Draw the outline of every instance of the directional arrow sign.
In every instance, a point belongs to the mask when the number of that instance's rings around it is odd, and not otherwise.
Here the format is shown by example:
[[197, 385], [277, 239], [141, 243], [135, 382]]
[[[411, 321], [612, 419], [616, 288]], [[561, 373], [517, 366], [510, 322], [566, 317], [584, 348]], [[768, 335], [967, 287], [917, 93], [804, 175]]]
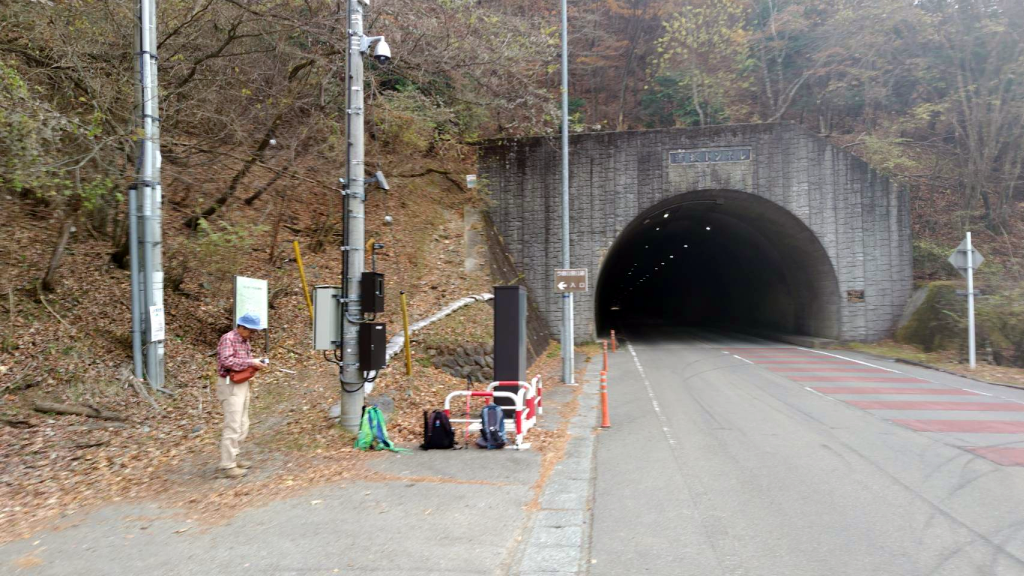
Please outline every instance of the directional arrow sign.
[[[966, 276], [968, 259], [967, 254], [967, 240], [965, 239], [952, 254], [948, 260], [962, 275]], [[971, 251], [972, 253], [972, 267], [974, 270], [978, 269], [985, 259], [972, 245]]]
[[556, 292], [566, 293], [569, 292], [585, 292], [588, 288], [588, 278], [587, 269], [555, 269], [555, 286]]

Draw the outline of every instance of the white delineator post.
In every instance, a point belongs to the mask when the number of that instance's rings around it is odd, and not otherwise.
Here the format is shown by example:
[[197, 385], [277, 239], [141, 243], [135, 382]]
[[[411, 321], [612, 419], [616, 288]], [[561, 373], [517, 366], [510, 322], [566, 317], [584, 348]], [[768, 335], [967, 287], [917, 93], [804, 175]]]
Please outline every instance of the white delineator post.
[[339, 424], [348, 431], [358, 431], [364, 402], [364, 376], [359, 364], [359, 323], [362, 319], [361, 302], [361, 276], [364, 269], [363, 246], [365, 242], [364, 172], [364, 114], [362, 42], [363, 36], [363, 6], [360, 0], [348, 0], [348, 39], [346, 77], [346, 113], [347, 157], [346, 188], [342, 255], [344, 262], [342, 317], [342, 362], [339, 375], [341, 391]]
[[971, 237], [971, 232], [966, 232], [967, 281], [968, 313], [969, 367], [973, 370], [976, 366], [975, 320], [973, 270], [974, 266], [973, 259], [973, 249]]
[[[569, 155], [568, 80], [567, 5], [566, 0], [561, 1], [561, 97], [562, 119], [561, 133], [562, 167], [562, 253], [563, 267], [567, 269], [571, 268], [570, 257], [569, 184]], [[574, 384], [574, 341], [573, 296], [571, 292], [563, 294], [563, 307], [561, 345], [563, 357], [563, 383]]]

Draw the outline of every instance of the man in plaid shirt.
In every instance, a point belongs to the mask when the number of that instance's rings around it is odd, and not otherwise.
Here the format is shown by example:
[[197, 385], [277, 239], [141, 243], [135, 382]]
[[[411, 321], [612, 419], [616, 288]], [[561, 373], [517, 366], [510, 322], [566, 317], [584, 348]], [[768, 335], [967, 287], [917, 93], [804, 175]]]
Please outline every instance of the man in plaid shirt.
[[223, 476], [229, 478], [240, 478], [246, 474], [251, 463], [237, 458], [240, 449], [239, 445], [247, 436], [249, 425], [248, 413], [250, 394], [249, 381], [234, 384], [230, 379], [231, 373], [252, 367], [258, 370], [265, 366], [260, 360], [252, 358], [249, 340], [253, 332], [262, 329], [261, 320], [257, 315], [245, 314], [238, 321], [238, 326], [221, 337], [217, 348], [218, 366], [218, 377], [216, 389], [217, 398], [221, 402], [224, 414], [224, 420], [220, 445], [220, 459], [219, 468]]

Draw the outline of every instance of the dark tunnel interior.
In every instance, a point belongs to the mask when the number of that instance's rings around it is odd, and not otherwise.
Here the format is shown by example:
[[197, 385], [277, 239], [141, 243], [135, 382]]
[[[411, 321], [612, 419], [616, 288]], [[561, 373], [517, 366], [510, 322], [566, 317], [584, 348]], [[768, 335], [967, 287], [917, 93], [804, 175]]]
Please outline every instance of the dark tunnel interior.
[[647, 210], [626, 227], [612, 247], [602, 267], [597, 286], [597, 324], [599, 335], [613, 329], [631, 335], [658, 328], [698, 326], [738, 330], [756, 329], [829, 338], [838, 338], [839, 291], [835, 273], [825, 250], [813, 232], [793, 214], [774, 203], [751, 194], [728, 190], [707, 190], [675, 196]]

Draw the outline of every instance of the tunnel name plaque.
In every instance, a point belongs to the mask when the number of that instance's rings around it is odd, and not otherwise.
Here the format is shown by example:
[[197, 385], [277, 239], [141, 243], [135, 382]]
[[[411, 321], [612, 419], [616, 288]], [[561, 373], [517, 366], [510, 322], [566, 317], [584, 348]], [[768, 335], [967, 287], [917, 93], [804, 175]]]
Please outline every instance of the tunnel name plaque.
[[717, 163], [736, 162], [743, 162], [750, 161], [752, 153], [752, 149], [748, 147], [742, 148], [729, 148], [694, 150], [673, 151], [669, 152], [669, 156], [670, 164], [677, 165]]
[[555, 291], [560, 293], [579, 292], [583, 292], [587, 291], [588, 277], [588, 273], [587, 269], [555, 269]]

